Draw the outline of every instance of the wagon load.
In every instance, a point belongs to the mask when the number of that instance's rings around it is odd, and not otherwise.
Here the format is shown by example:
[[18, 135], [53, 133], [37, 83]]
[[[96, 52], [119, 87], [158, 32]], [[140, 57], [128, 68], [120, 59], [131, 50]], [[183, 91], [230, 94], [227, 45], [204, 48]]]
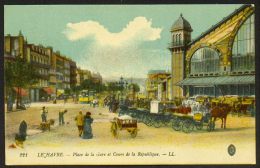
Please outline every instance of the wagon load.
[[129, 132], [132, 138], [135, 138], [137, 135], [137, 130], [138, 132], [137, 125], [137, 120], [133, 118], [132, 117], [127, 115], [122, 115], [124, 116], [116, 117], [111, 121], [111, 131], [112, 135], [116, 138], [118, 138], [119, 134], [119, 131], [125, 130]]

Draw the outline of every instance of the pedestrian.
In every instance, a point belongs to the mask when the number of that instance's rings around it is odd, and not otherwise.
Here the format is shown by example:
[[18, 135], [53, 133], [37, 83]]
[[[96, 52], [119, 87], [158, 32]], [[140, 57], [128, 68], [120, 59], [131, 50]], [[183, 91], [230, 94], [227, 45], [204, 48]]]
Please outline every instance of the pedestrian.
[[9, 96], [7, 102], [7, 109], [8, 111], [12, 111], [13, 107], [13, 103], [12, 98], [13, 97]]
[[93, 138], [92, 129], [91, 125], [93, 122], [93, 118], [91, 118], [91, 113], [89, 112], [87, 112], [84, 118], [84, 122], [83, 137], [81, 138], [85, 139], [89, 139]]
[[82, 113], [82, 111], [78, 112], [80, 113], [75, 117], [75, 119], [78, 129], [79, 133], [79, 137], [81, 137], [83, 130], [84, 121], [84, 117]]
[[25, 138], [27, 135], [27, 124], [24, 119], [20, 124], [19, 129], [19, 135], [20, 135]]
[[64, 114], [67, 113], [67, 109], [63, 109], [65, 110], [60, 110], [59, 113], [59, 125], [64, 125], [65, 124], [64, 119]]
[[15, 135], [15, 142], [16, 146], [18, 146], [22, 148], [23, 148], [23, 143], [26, 139], [27, 133], [27, 123], [23, 120], [20, 124], [19, 128], [19, 132], [16, 134]]
[[57, 99], [58, 98], [54, 97], [53, 102], [53, 104], [56, 104], [57, 103]]
[[94, 107], [98, 106], [98, 100], [95, 98], [93, 101], [93, 107], [96, 108]]
[[42, 108], [42, 115], [41, 113], [42, 122], [47, 122], [47, 115], [48, 111], [46, 109], [44, 105]]
[[67, 96], [64, 96], [64, 104], [68, 103], [67, 102]]
[[111, 98], [108, 103], [109, 108], [109, 112], [112, 112], [113, 103]]

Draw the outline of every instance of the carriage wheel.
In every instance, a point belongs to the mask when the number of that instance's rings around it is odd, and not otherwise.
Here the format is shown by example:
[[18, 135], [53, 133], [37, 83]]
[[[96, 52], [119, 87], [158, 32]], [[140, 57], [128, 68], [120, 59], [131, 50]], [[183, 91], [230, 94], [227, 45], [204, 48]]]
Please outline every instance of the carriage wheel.
[[180, 131], [182, 126], [182, 122], [181, 119], [175, 118], [177, 119], [173, 120], [172, 124], [172, 128], [176, 131]]
[[157, 128], [161, 127], [162, 125], [162, 124], [159, 117], [153, 117], [152, 122], [154, 127]]
[[134, 138], [137, 136], [137, 129], [133, 129], [131, 132], [131, 137]]
[[184, 121], [182, 127], [182, 131], [186, 133], [189, 133], [193, 130], [194, 126], [191, 120], [188, 119]]
[[156, 128], [162, 127], [161, 126], [161, 122], [159, 121], [154, 120], [153, 122], [153, 126]]
[[117, 125], [114, 121], [111, 126], [111, 132], [114, 138], [118, 138], [118, 133], [119, 133]]
[[142, 122], [147, 125], [147, 117], [144, 115], [142, 118]]
[[203, 122], [200, 122], [196, 124], [196, 128], [197, 130], [201, 130], [203, 127]]
[[207, 126], [207, 131], [211, 132], [212, 131], [213, 131], [215, 127], [215, 123], [213, 121], [209, 121], [208, 125]]
[[146, 116], [145, 116], [143, 120], [144, 124], [148, 125], [146, 126], [151, 126], [149, 118]]
[[151, 117], [147, 117], [146, 120], [147, 126], [152, 126], [153, 125], [153, 121], [152, 121]]

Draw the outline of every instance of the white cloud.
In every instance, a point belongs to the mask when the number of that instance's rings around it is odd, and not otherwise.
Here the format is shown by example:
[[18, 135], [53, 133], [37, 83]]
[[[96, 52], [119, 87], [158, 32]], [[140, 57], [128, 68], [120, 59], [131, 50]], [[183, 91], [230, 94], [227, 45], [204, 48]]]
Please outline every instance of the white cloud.
[[137, 17], [130, 21], [119, 33], [110, 33], [101, 23], [94, 21], [90, 21], [75, 23], [68, 23], [65, 31], [63, 32], [70, 41], [75, 41], [89, 38], [94, 41], [87, 44], [82, 56], [79, 56], [77, 64], [82, 68], [97, 72], [100, 72], [103, 77], [108, 78], [112, 77], [114, 78], [122, 76], [125, 77], [146, 77], [147, 72], [151, 69], [166, 69], [170, 62], [167, 55], [171, 54], [167, 51], [165, 56], [165, 48], [161, 49], [146, 49], [140, 47], [143, 42], [154, 41], [161, 38], [161, 28], [152, 28], [152, 20], [148, 20], [144, 17]]
[[123, 31], [116, 33], [112, 33], [107, 30], [103, 25], [98, 22], [90, 20], [88, 21], [76, 23], [68, 23], [66, 27], [66, 30], [63, 32], [69, 40], [74, 41], [87, 38], [94, 37], [96, 43], [100, 45], [107, 45], [116, 47], [121, 46], [128, 45], [129, 43], [133, 43], [145, 41], [153, 41], [161, 38], [160, 34], [161, 34], [162, 29], [160, 28], [153, 28], [152, 25], [152, 21], [147, 19], [144, 17], [136, 17], [126, 25], [127, 26], [121, 30]]

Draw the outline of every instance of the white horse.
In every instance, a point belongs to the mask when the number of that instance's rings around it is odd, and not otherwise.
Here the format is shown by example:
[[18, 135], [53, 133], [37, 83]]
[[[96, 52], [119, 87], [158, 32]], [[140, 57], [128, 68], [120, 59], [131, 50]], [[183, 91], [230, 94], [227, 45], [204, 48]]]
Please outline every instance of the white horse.
[[189, 99], [187, 100], [183, 100], [182, 102], [182, 106], [187, 107], [191, 107], [191, 114], [194, 115], [196, 113], [202, 113], [203, 115], [203, 116], [207, 113], [209, 113], [209, 111], [206, 107], [206, 106], [201, 104], [198, 102], [194, 100], [189, 100]]

